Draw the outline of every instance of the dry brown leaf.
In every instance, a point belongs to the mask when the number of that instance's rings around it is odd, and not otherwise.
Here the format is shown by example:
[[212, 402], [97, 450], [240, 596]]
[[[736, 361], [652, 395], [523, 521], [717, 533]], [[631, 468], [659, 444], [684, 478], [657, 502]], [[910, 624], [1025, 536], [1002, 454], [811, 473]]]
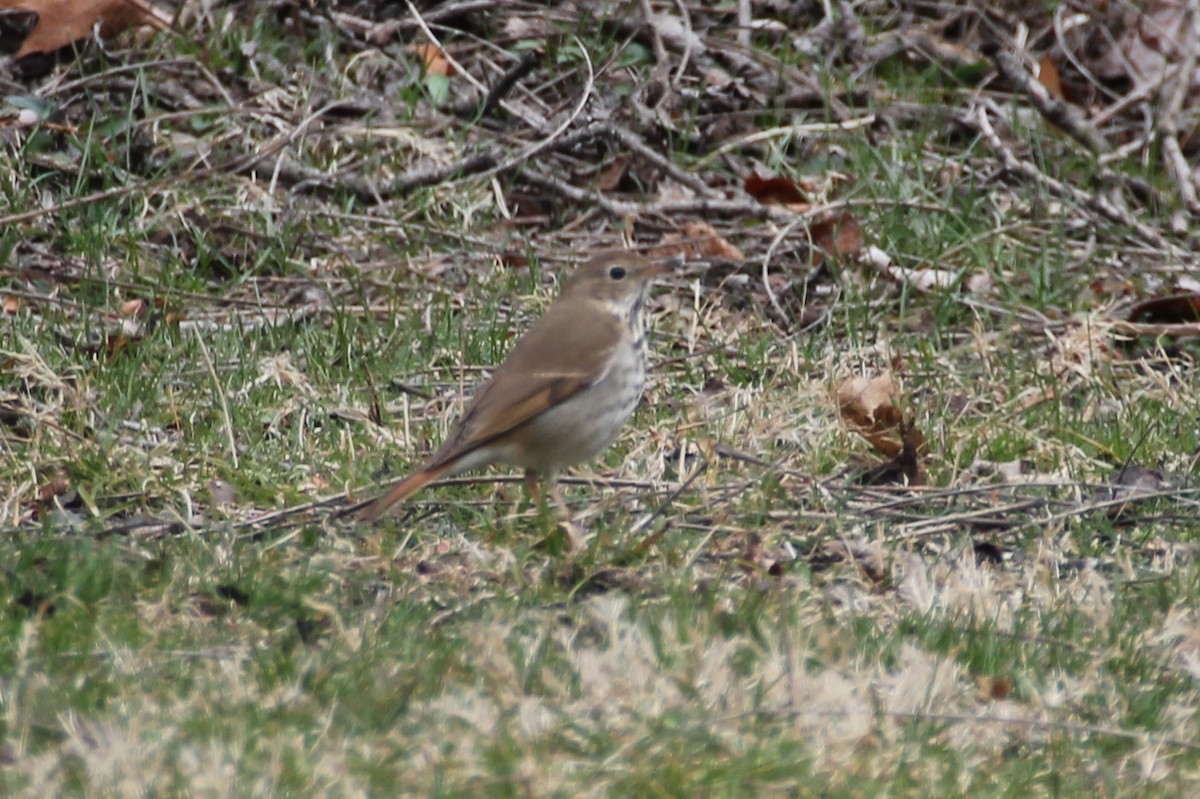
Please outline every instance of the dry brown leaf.
[[408, 50], [419, 57], [423, 63], [426, 74], [452, 77], [458, 73], [442, 49], [431, 43], [411, 45]]
[[701, 256], [709, 258], [721, 258], [738, 262], [744, 261], [745, 257], [741, 250], [729, 242], [723, 237], [708, 223], [699, 221], [690, 221], [684, 224], [684, 235]]
[[59, 469], [49, 476], [48, 480], [40, 485], [37, 492], [38, 502], [42, 504], [48, 503], [56, 497], [66, 494], [71, 488], [70, 481], [65, 471]]
[[772, 204], [781, 205], [799, 212], [804, 212], [810, 209], [811, 205], [795, 180], [781, 177], [762, 177], [757, 172], [753, 172], [744, 180], [744, 188], [746, 192], [761, 204], [768, 205]]
[[119, 310], [122, 315], [127, 316], [141, 316], [146, 312], [147, 306], [144, 300], [140, 299], [132, 299], [121, 303]]
[[651, 255], [658, 258], [684, 257], [686, 259], [721, 259], [740, 263], [746, 261], [742, 251], [719, 234], [710, 224], [700, 221], [689, 221], [684, 224], [681, 233], [669, 233], [663, 236], [658, 246], [650, 251]]
[[37, 24], [16, 53], [15, 58], [19, 59], [31, 54], [52, 52], [89, 37], [98, 28], [100, 37], [112, 37], [127, 29], [145, 26], [163, 29], [171, 26], [171, 15], [141, 0], [0, 0], [0, 9], [15, 9], [38, 14]]
[[[809, 234], [815, 248], [825, 255], [838, 257], [857, 256], [863, 249], [863, 240], [861, 228], [854, 216], [848, 213], [842, 213], [829, 216], [815, 222], [809, 227]], [[814, 263], [819, 263], [822, 259], [814, 257]]]
[[1049, 93], [1053, 97], [1060, 100], [1066, 100], [1062, 84], [1060, 72], [1051, 54], [1047, 53], [1041, 57], [1037, 79]]
[[1200, 295], [1192, 293], [1183, 293], [1151, 298], [1135, 304], [1128, 312], [1127, 319], [1132, 322], [1164, 324], [1185, 323], [1200, 321]]
[[979, 699], [987, 701], [1004, 700], [1010, 697], [1014, 689], [1013, 681], [1005, 676], [980, 675], [976, 677], [976, 683]]
[[1157, 82], [1171, 64], [1179, 61], [1183, 43], [1188, 42], [1188, 15], [1185, 0], [1151, 0], [1139, 8], [1129, 8], [1123, 15], [1121, 33], [1110, 46], [1086, 64], [1099, 76], [1106, 79], [1130, 79], [1136, 87]]
[[0, 301], [0, 309], [2, 309], [4, 314], [16, 314], [20, 307], [20, 301], [16, 296], [5, 294]]
[[924, 476], [920, 461], [920, 454], [925, 448], [925, 441], [922, 434], [910, 423], [901, 420], [898, 429], [900, 440], [900, 451], [892, 458], [867, 470], [859, 476], [858, 483], [862, 485], [878, 486], [883, 485], [921, 485], [924, 481]]
[[890, 371], [873, 378], [855, 377], [845, 381], [839, 386], [836, 393], [839, 410], [843, 418], [880, 453], [889, 458], [896, 458], [903, 454], [907, 446], [914, 456], [922, 453], [925, 449], [925, 442], [921, 433], [907, 423], [898, 405], [900, 391]]
[[606, 192], [615, 190], [628, 173], [631, 160], [627, 154], [618, 154], [601, 167], [596, 176], [595, 186], [598, 190]]

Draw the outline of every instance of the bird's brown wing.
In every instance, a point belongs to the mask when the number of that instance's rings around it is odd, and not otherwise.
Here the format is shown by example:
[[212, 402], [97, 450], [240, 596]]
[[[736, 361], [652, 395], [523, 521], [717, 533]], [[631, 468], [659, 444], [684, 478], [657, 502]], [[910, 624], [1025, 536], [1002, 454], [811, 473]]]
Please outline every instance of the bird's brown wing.
[[611, 363], [613, 353], [620, 340], [619, 321], [608, 313], [590, 307], [585, 314], [564, 305], [552, 305], [545, 315], [537, 321], [519, 341], [475, 397], [452, 434], [428, 462], [434, 466], [492, 441], [549, 409], [564, 402], [604, 377]]

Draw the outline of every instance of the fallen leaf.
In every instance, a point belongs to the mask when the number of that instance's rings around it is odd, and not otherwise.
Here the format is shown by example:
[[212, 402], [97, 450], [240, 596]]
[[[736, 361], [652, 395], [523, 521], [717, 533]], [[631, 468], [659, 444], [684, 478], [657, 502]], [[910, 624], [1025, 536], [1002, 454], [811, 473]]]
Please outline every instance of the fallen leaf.
[[1159, 324], [1174, 324], [1200, 321], [1200, 294], [1183, 293], [1151, 298], [1135, 304], [1128, 312], [1127, 319], [1131, 322]]
[[843, 418], [878, 451], [886, 457], [896, 458], [904, 453], [906, 446], [911, 447], [914, 456], [922, 454], [926, 447], [923, 435], [904, 420], [903, 414], [897, 404], [900, 393], [890, 371], [873, 378], [858, 376], [845, 381], [838, 387], [836, 394], [839, 410]]
[[1046, 88], [1050, 95], [1059, 100], [1065, 99], [1060, 72], [1051, 54], [1048, 52], [1040, 59], [1037, 80]]
[[698, 221], [689, 221], [684, 224], [680, 232], [664, 234], [657, 246], [649, 252], [653, 257], [662, 258], [683, 257], [688, 260], [698, 259], [725, 260], [740, 263], [746, 261], [742, 251], [719, 234], [715, 228], [706, 222]]
[[410, 45], [409, 51], [418, 56], [422, 61], [426, 75], [439, 75], [445, 77], [452, 77], [458, 73], [441, 48], [431, 43]]
[[1014, 684], [1010, 678], [1003, 676], [992, 676], [982, 675], [976, 678], [976, 684], [980, 698], [986, 700], [1004, 700], [1009, 698], [1014, 690]]
[[948, 289], [954, 287], [958, 279], [957, 273], [947, 270], [935, 268], [911, 269], [896, 266], [892, 266], [887, 269], [887, 274], [897, 282], [910, 286], [918, 291], [925, 293], [937, 289]]
[[[112, 37], [127, 29], [144, 26], [160, 29], [170, 28], [172, 18], [168, 13], [141, 0], [0, 0], [0, 8], [35, 14], [36, 22], [14, 55], [17, 60], [36, 53], [50, 53], [91, 36], [96, 29], [103, 38]], [[11, 26], [5, 26], [5, 34], [11, 33]]]
[[15, 296], [6, 294], [0, 301], [0, 306], [5, 314], [15, 314], [19, 311], [20, 303], [19, 299]]
[[[833, 257], [855, 257], [863, 250], [863, 240], [861, 228], [854, 216], [848, 213], [841, 213], [828, 216], [813, 223], [809, 228], [809, 235], [814, 247], [826, 256]], [[813, 257], [814, 263], [818, 264], [824, 260]]]
[[[918, 453], [924, 449], [925, 443], [923, 436], [911, 423], [901, 420], [898, 426], [901, 445], [900, 451], [891, 459], [864, 472], [858, 479], [859, 484], [872, 486], [889, 485], [920, 485], [925, 481]], [[891, 442], [888, 438], [885, 445], [890, 446]]]
[[139, 316], [144, 314], [147, 310], [147, 306], [144, 300], [139, 298], [125, 301], [120, 306], [120, 313], [125, 316]]
[[757, 172], [753, 172], [744, 180], [744, 188], [747, 193], [761, 204], [768, 205], [772, 204], [781, 205], [800, 212], [807, 211], [811, 205], [795, 181], [781, 177], [762, 177]]
[[616, 190], [628, 172], [631, 159], [627, 154], [618, 154], [601, 167], [595, 178], [595, 186], [598, 190], [606, 192]]
[[56, 497], [66, 494], [70, 489], [70, 482], [66, 472], [60, 469], [50, 476], [48, 480], [39, 487], [37, 493], [38, 502], [42, 504], [48, 503]]

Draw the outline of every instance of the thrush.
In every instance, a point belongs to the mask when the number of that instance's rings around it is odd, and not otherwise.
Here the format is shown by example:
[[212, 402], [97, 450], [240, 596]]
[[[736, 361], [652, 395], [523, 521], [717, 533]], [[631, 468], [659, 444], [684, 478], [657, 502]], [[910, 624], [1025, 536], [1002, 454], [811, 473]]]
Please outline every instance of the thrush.
[[611, 444], [641, 399], [648, 366], [643, 312], [647, 290], [653, 278], [674, 266], [630, 252], [601, 253], [581, 265], [566, 280], [560, 295], [520, 339], [476, 395], [441, 447], [416, 471], [404, 478], [366, 509], [361, 519], [373, 523], [387, 510], [435, 480], [493, 464], [522, 466], [531, 495], [539, 498], [538, 479], [548, 480], [555, 500], [566, 510], [554, 482], [561, 469], [593, 459]]

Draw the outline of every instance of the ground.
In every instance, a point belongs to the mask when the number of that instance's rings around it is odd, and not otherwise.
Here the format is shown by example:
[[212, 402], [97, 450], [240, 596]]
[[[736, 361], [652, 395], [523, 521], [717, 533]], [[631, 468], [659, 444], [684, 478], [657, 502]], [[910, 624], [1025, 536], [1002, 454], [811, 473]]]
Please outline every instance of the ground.
[[[612, 2], [188, 2], [168, 30], [115, 32], [5, 68], [0, 177], [0, 794], [16, 796], [894, 796], [1192, 795], [1200, 784], [1198, 424], [1197, 113], [1195, 3], [1156, 1], [1142, 11], [1072, 3], [997, 11], [960, 3]], [[587, 549], [570, 552], [556, 510], [529, 499], [516, 472], [480, 471], [425, 490], [374, 526], [352, 512], [435, 450], [475, 386], [549, 302], [570, 266], [601, 248], [686, 259], [650, 297], [652, 372], [644, 401], [613, 448], [562, 481]]]

